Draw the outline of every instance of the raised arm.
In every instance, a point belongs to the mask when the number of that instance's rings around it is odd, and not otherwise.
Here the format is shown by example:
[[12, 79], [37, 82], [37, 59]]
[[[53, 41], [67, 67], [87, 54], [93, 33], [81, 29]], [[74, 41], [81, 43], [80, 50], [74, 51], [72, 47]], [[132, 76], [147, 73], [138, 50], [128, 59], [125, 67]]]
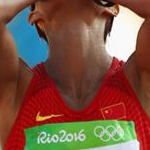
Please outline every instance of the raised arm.
[[7, 99], [5, 98], [6, 94], [6, 90], [15, 90], [17, 87], [17, 83], [19, 76], [20, 65], [15, 44], [13, 38], [11, 34], [7, 29], [6, 24], [14, 17], [24, 8], [31, 4], [32, 3], [38, 1], [36, 0], [0, 0], [0, 105], [2, 100]]
[[145, 19], [139, 31], [137, 39], [137, 43], [136, 47], [135, 56], [136, 63], [140, 73], [143, 74], [141, 73], [148, 74], [145, 76], [149, 76], [150, 79], [150, 0], [110, 0], [113, 2], [117, 4], [119, 4], [128, 8], [137, 14], [141, 17]]

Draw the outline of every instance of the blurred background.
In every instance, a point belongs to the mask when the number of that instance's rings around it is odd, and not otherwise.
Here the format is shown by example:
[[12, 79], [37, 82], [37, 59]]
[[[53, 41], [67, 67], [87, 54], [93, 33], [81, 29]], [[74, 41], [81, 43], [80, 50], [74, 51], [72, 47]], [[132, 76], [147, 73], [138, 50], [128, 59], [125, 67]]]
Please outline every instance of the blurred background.
[[[13, 35], [16, 42], [17, 47], [19, 56], [24, 60], [25, 60], [30, 67], [34, 66], [38, 63], [45, 60], [47, 57], [47, 52], [48, 48], [45, 42], [40, 40], [34, 26], [30, 26], [28, 22], [28, 18], [29, 10], [28, 8], [23, 11], [15, 18], [14, 18], [10, 24], [8, 24], [8, 27], [10, 31]], [[127, 9], [122, 7], [121, 6], [119, 15], [115, 19], [111, 35], [108, 39], [107, 44], [107, 49], [109, 53], [113, 56], [115, 56], [122, 60], [126, 61], [131, 54], [135, 49], [135, 47], [136, 39], [139, 28], [143, 21], [143, 20], [133, 13]]]
[[28, 16], [30, 12], [29, 8], [28, 8], [24, 10], [13, 19], [8, 25], [8, 27], [10, 31], [13, 35], [14, 39], [15, 39], [18, 51], [18, 55], [24, 60], [28, 63], [28, 65], [32, 67], [36, 65], [38, 63], [45, 60], [47, 56], [47, 52], [48, 48], [45, 41], [40, 39], [39, 38], [37, 32], [35, 28], [35, 26], [31, 26], [28, 22]]

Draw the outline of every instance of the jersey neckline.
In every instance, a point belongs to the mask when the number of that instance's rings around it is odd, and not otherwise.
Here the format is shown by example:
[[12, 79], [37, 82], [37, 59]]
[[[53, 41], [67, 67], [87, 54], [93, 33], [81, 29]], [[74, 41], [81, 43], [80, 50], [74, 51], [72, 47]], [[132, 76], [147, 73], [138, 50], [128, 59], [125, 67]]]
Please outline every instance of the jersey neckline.
[[92, 99], [85, 108], [84, 108], [80, 110], [76, 110], [69, 107], [60, 93], [58, 88], [52, 78], [53, 77], [50, 77], [46, 71], [44, 64], [43, 62], [41, 65], [42, 69], [45, 77], [46, 77], [46, 79], [50, 81], [50, 84], [52, 88], [54, 93], [57, 95], [57, 99], [59, 99], [60, 104], [61, 102], [62, 108], [65, 108], [65, 112], [66, 110], [68, 114], [69, 113], [77, 115], [81, 116], [80, 115], [85, 113], [87, 112], [94, 107], [96, 103], [99, 102], [99, 98], [97, 97], [100, 97], [101, 91], [102, 90], [104, 85], [105, 85], [105, 81], [106, 82], [108, 77], [110, 73], [114, 68], [115, 67], [117, 62], [118, 62], [118, 59], [114, 57], [113, 56], [112, 62], [104, 76], [104, 78], [100, 85], [99, 86], [98, 91], [97, 89], [96, 93]]

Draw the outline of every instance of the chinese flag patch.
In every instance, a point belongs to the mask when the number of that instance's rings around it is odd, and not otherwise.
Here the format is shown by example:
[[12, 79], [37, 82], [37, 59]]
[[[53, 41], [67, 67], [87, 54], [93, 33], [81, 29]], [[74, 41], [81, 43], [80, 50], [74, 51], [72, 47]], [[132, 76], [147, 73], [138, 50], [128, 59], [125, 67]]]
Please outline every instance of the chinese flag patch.
[[115, 104], [101, 109], [101, 113], [102, 113], [104, 119], [111, 120], [119, 120], [127, 118], [126, 117], [126, 113], [125, 104], [123, 103], [117, 103], [119, 104]]

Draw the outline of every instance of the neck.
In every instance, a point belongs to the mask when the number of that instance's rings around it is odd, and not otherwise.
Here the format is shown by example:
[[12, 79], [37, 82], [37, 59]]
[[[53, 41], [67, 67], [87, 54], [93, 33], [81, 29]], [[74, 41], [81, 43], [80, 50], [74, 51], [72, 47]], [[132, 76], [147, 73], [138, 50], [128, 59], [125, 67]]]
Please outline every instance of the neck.
[[55, 35], [59, 36], [59, 38], [53, 35], [53, 39], [51, 39], [50, 53], [50, 57], [45, 64], [47, 72], [53, 79], [61, 93], [68, 101], [79, 102], [89, 99], [93, 96], [99, 87], [101, 82], [111, 63], [112, 59], [107, 53], [105, 49], [105, 44], [102, 36], [104, 32], [98, 31], [94, 31], [86, 27], [79, 27], [78, 25], [78, 30], [75, 31], [76, 28], [73, 28], [74, 30], [67, 28], [64, 33], [62, 31]]
[[103, 46], [102, 48], [95, 49], [90, 48], [86, 51], [82, 49], [76, 49], [72, 48], [63, 50], [63, 49], [57, 51], [56, 49], [56, 51], [60, 54], [54, 56], [50, 59], [47, 60], [46, 64], [46, 68], [48, 73], [53, 79], [57, 86], [61, 92], [62, 93], [68, 97], [77, 101], [79, 101], [85, 99], [86, 99], [87, 94], [89, 97], [90, 93], [94, 94], [99, 87], [102, 80], [110, 65], [112, 61], [112, 59], [106, 52]]

